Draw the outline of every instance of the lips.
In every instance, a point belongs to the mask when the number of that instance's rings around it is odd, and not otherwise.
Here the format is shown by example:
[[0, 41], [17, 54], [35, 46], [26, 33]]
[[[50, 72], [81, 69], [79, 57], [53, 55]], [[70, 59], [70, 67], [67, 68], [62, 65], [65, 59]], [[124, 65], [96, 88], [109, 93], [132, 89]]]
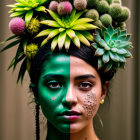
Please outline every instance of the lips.
[[59, 117], [63, 120], [68, 121], [74, 121], [78, 119], [80, 116], [82, 114], [77, 111], [73, 110], [67, 110], [65, 111], [61, 113], [60, 113]]

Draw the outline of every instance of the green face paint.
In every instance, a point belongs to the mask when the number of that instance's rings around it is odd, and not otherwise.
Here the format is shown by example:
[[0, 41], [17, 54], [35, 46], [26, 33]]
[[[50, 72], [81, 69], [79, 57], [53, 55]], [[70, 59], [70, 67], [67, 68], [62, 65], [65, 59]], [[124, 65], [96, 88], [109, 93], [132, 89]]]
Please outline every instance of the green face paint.
[[[45, 64], [42, 70], [39, 80], [38, 86], [38, 90], [39, 98], [41, 106], [43, 113], [49, 122], [54, 126], [60, 131], [66, 133], [70, 133], [70, 120], [67, 119], [61, 116], [66, 111], [70, 111], [70, 106], [66, 101], [66, 95], [69, 88], [70, 82], [70, 56], [65, 54], [58, 54], [56, 55], [52, 55], [51, 59], [48, 61], [46, 60]], [[68, 137], [69, 139], [69, 134]]]

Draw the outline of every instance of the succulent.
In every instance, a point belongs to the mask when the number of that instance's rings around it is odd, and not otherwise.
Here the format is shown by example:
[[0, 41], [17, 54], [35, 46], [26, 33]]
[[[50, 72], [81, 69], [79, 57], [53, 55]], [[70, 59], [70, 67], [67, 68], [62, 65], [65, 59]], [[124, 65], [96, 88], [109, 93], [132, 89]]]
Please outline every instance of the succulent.
[[96, 6], [99, 0], [87, 0], [87, 6], [94, 7], [92, 6]]
[[96, 57], [97, 56], [99, 56], [98, 63], [98, 68], [105, 66], [105, 70], [106, 72], [110, 70], [111, 69], [115, 72], [116, 72], [118, 68], [125, 68], [125, 62], [126, 62], [125, 58], [131, 58], [132, 56], [130, 52], [128, 50], [134, 47], [131, 46], [131, 42], [129, 42], [130, 37], [131, 36], [126, 34], [126, 30], [121, 31], [120, 28], [117, 28], [115, 31], [111, 25], [110, 25], [108, 29], [104, 27], [103, 26], [102, 30], [96, 29], [96, 34], [94, 35], [95, 41], [92, 45], [93, 49], [97, 50], [95, 52]]
[[120, 18], [119, 16], [116, 20], [120, 22], [125, 22], [130, 16], [130, 10], [126, 7], [122, 7], [122, 12], [120, 16]]
[[64, 1], [62, 2], [61, 2], [58, 4], [57, 11], [60, 15], [64, 15], [69, 14], [72, 12], [72, 6], [70, 2], [68, 1]]
[[12, 19], [9, 24], [9, 27], [13, 34], [18, 35], [22, 34], [26, 28], [26, 26], [25, 22], [22, 18], [16, 17]]
[[85, 10], [87, 5], [87, 1], [85, 0], [74, 0], [74, 7], [78, 10]]
[[94, 20], [95, 21], [99, 19], [99, 15], [98, 11], [94, 9], [91, 9], [87, 11], [85, 15], [86, 18], [90, 18]]
[[112, 24], [112, 18], [109, 14], [105, 14], [101, 16], [100, 19], [100, 20], [105, 27], [107, 27]]
[[25, 15], [25, 19], [26, 27], [27, 27], [29, 23], [33, 16], [34, 11], [42, 12], [46, 12], [45, 9], [47, 9], [43, 6], [41, 6], [49, 1], [46, 0], [15, 0], [19, 3], [16, 3], [12, 5], [6, 5], [9, 7], [14, 7], [8, 12], [13, 14], [10, 15], [10, 17], [18, 17], [16, 16], [20, 17], [24, 17]]
[[51, 1], [50, 5], [49, 6], [49, 10], [56, 11], [57, 11], [58, 3], [57, 1]]
[[110, 16], [111, 14], [112, 18], [116, 19], [116, 18], [120, 17], [122, 12], [122, 8], [120, 4], [111, 4], [108, 12]]
[[107, 1], [100, 1], [97, 3], [97, 7], [96, 7], [99, 12], [102, 13], [108, 12], [109, 8], [109, 3], [108, 5]]
[[38, 45], [33, 43], [29, 44], [26, 48], [26, 52], [25, 53], [27, 58], [31, 59], [34, 58], [38, 50]]
[[95, 21], [94, 20], [93, 24], [98, 27], [101, 28], [103, 27], [103, 25], [101, 21], [99, 20]]
[[36, 18], [32, 18], [27, 28], [27, 30], [31, 35], [35, 35], [39, 32], [40, 26], [41, 26], [39, 22], [41, 22]]
[[[93, 35], [89, 32], [86, 30], [91, 30], [97, 28], [97, 27], [92, 24], [88, 23], [89, 22], [93, 22], [93, 20], [89, 18], [79, 18], [83, 13], [87, 11], [88, 10], [86, 10], [76, 13], [76, 9], [74, 9], [70, 15], [66, 15], [66, 17], [60, 17], [58, 14], [53, 11], [47, 9], [48, 13], [51, 15], [54, 20], [47, 20], [40, 22], [43, 24], [48, 25], [49, 29], [47, 29], [39, 33], [36, 37], [47, 36], [47, 37], [41, 44], [41, 46], [45, 45], [50, 39], [54, 38], [52, 41], [51, 46], [51, 50], [53, 51], [57, 45], [57, 43], [60, 51], [64, 45], [66, 47], [64, 48], [68, 51], [71, 41], [72, 40], [75, 45], [79, 48], [80, 48], [80, 41], [87, 46], [90, 46], [90, 42], [88, 41], [93, 41]], [[50, 28], [49, 26], [53, 27], [54, 28]], [[62, 18], [62, 20], [60, 19]]]

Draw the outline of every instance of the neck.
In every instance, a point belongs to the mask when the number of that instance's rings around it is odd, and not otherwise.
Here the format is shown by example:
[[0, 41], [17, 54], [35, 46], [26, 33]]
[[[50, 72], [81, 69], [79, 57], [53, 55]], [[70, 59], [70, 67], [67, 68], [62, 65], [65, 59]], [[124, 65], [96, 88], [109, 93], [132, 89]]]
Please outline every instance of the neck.
[[46, 140], [99, 140], [94, 131], [93, 124], [90, 124], [85, 127], [81, 130], [77, 132], [73, 133], [64, 133], [60, 131], [56, 128], [50, 123], [48, 121], [48, 129], [47, 136]]

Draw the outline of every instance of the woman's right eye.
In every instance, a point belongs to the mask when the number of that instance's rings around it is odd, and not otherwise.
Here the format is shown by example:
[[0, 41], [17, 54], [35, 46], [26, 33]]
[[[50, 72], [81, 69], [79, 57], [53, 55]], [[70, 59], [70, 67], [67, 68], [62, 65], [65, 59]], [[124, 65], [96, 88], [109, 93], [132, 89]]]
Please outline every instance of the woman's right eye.
[[50, 88], [55, 89], [63, 87], [59, 84], [60, 83], [56, 81], [52, 81], [47, 83], [47, 87]]

